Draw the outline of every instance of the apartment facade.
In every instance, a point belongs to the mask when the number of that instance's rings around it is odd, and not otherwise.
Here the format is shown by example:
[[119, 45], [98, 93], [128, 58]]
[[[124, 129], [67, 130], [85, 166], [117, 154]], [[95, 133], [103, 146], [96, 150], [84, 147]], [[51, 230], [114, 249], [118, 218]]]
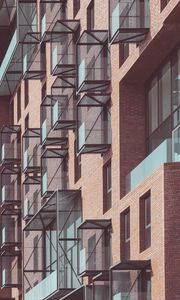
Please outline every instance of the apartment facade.
[[180, 267], [180, 190], [179, 186], [180, 172], [180, 0], [3, 0], [0, 9], [0, 27], [2, 44], [0, 48], [0, 129], [1, 151], [0, 177], [1, 217], [1, 276], [0, 300], [159, 300], [180, 299], [179, 271]]

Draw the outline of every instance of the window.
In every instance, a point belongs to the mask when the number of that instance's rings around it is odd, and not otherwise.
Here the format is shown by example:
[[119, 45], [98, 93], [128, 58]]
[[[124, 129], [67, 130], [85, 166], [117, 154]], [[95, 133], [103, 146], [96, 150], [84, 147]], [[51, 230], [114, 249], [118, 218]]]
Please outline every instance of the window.
[[12, 100], [10, 104], [10, 118], [11, 124], [14, 124], [14, 100]]
[[28, 80], [24, 80], [24, 107], [26, 108], [29, 102], [29, 81]]
[[73, 10], [74, 18], [78, 12], [80, 8], [80, 0], [73, 0]]
[[47, 274], [48, 276], [50, 271], [51, 272], [55, 270], [56, 266], [56, 262], [57, 258], [56, 253], [56, 236], [55, 223], [54, 224], [50, 224], [52, 225], [46, 230], [45, 235], [45, 252], [46, 268]]
[[90, 30], [94, 29], [95, 25], [95, 19], [94, 4], [94, 0], [92, 0], [89, 5], [87, 9], [87, 29]]
[[130, 207], [123, 212], [121, 213], [120, 218], [120, 225], [121, 231], [120, 229], [121, 235], [121, 260], [126, 259], [130, 259]]
[[34, 255], [33, 266], [34, 271], [37, 270], [38, 270], [38, 236], [35, 236], [33, 240]]
[[88, 269], [91, 270], [96, 270], [96, 234], [95, 234], [89, 238], [88, 241]]
[[147, 194], [140, 198], [140, 251], [143, 251], [151, 246], [151, 201], [150, 192], [147, 193]]
[[121, 67], [124, 62], [125, 62], [129, 55], [129, 44], [127, 43], [123, 44], [119, 44], [119, 67]]
[[25, 118], [25, 129], [29, 128], [29, 114], [27, 114]]
[[111, 161], [110, 159], [103, 167], [103, 211], [104, 213], [110, 209], [112, 205], [112, 195], [111, 174]]
[[77, 153], [77, 140], [75, 140], [74, 145], [74, 168], [75, 180], [75, 184], [81, 177], [81, 157], [80, 153], [78, 156]]
[[157, 77], [154, 77], [156, 78], [152, 81], [150, 89], [148, 95], [149, 115], [149, 134], [151, 134], [158, 126], [158, 84]]
[[169, 2], [171, 0], [161, 0], [161, 11], [164, 9]]
[[21, 117], [21, 87], [19, 87], [17, 93], [17, 121], [19, 121]]
[[168, 62], [162, 69], [161, 74], [160, 72], [159, 89], [159, 103], [160, 107], [159, 116], [160, 122], [162, 122], [170, 115], [171, 111], [171, 73], [170, 62]]

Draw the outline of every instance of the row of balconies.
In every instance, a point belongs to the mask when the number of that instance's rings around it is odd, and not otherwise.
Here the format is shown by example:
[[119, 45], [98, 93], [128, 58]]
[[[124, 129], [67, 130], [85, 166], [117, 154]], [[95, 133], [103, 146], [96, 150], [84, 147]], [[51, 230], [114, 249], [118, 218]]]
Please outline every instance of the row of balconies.
[[[107, 30], [100, 30], [84, 31], [79, 38], [78, 34], [80, 25], [79, 20], [67, 20], [63, 6], [67, 1], [50, 1], [42, 0], [40, 3], [41, 11], [40, 29], [38, 33], [37, 12], [36, 3], [28, 1], [18, 1], [17, 27], [7, 50], [5, 58], [0, 67], [0, 78], [4, 85], [3, 94], [12, 94], [20, 78], [38, 80], [42, 79], [46, 73], [44, 42], [50, 42], [51, 48], [51, 74], [56, 77], [51, 89], [51, 95], [47, 95], [42, 99], [41, 108], [41, 128], [29, 128], [24, 132], [21, 152], [21, 135], [19, 126], [7, 126], [3, 128], [1, 135], [1, 200], [2, 237], [1, 244], [2, 270], [2, 287], [20, 287], [23, 268], [23, 294], [25, 300], [35, 299], [40, 300], [46, 299], [50, 296], [63, 299], [68, 299], [67, 294], [72, 293], [73, 297], [79, 295], [80, 299], [105, 299], [109, 295], [110, 299], [132, 298], [149, 299], [146, 275], [146, 270], [150, 270], [149, 262], [128, 262], [124, 265], [120, 264], [110, 269], [111, 261], [111, 220], [87, 220], [82, 224], [81, 192], [77, 190], [70, 190], [68, 184], [68, 151], [67, 146], [68, 130], [77, 130], [77, 150], [78, 154], [89, 153], [103, 153], [107, 151], [111, 144], [110, 99], [110, 87], [111, 77]], [[111, 43], [124, 42], [139, 42], [147, 35], [149, 24], [149, 18], [148, 1], [130, 1], [110, 1], [109, 32]], [[21, 201], [24, 197], [23, 213], [24, 219], [27, 223], [23, 232], [23, 242], [21, 238]], [[91, 287], [81, 287], [84, 275], [94, 279]], [[20, 262], [21, 245], [23, 250], [23, 267]], [[23, 196], [21, 192], [21, 170], [23, 174]], [[141, 273], [145, 284], [139, 289], [141, 279]]]

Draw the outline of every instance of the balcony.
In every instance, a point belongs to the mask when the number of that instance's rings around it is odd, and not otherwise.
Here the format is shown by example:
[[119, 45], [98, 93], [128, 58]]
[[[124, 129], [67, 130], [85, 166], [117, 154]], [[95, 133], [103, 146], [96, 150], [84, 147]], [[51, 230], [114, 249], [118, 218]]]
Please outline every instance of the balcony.
[[51, 74], [55, 76], [62, 76], [65, 78], [75, 78], [76, 74], [76, 40], [77, 32], [80, 26], [80, 22], [77, 20], [58, 20], [54, 26], [52, 30], [51, 49]]
[[21, 160], [21, 131], [20, 126], [12, 125], [2, 127], [1, 134], [1, 164], [3, 168], [2, 169], [1, 173], [13, 174], [13, 173], [17, 174], [18, 173]]
[[127, 175], [126, 180], [126, 193], [130, 192], [142, 182], [149, 176], [158, 168], [159, 168], [161, 164], [175, 162], [179, 162], [180, 160], [180, 153], [179, 149], [180, 141], [179, 137], [175, 135], [180, 134], [180, 132], [178, 128], [179, 134], [176, 130], [172, 139], [167, 139], [165, 140], [152, 152], [136, 167]]
[[52, 35], [51, 34], [53, 28], [55, 24], [58, 20], [64, 20], [66, 16], [66, 4], [67, 0], [59, 0], [61, 1], [55, 0], [40, 0], [40, 4], [41, 18], [40, 22], [41, 24], [41, 42], [50, 42], [51, 40]]
[[150, 261], [138, 260], [140, 261], [125, 261], [118, 264], [112, 267], [111, 268], [111, 273], [110, 277], [111, 279], [110, 284], [110, 288], [111, 292], [110, 299], [114, 300], [119, 299], [132, 299], [147, 300], [151, 300], [151, 265]]
[[111, 121], [110, 98], [110, 94], [98, 95], [85, 94], [80, 100], [77, 105], [78, 132], [78, 151], [80, 154], [95, 153], [93, 154], [102, 153], [100, 154], [107, 152], [111, 145]]
[[22, 269], [20, 267], [20, 259], [19, 254], [13, 255], [9, 254], [7, 255], [1, 255], [1, 289], [6, 288], [21, 288], [22, 281], [22, 277], [21, 273]]
[[5, 174], [1, 174], [1, 205], [2, 211], [5, 209], [12, 211], [20, 210], [21, 204], [21, 185], [20, 176], [16, 174], [14, 175]]
[[20, 224], [19, 215], [11, 212], [8, 214], [1, 214], [2, 229], [1, 232], [1, 250], [9, 253], [11, 251], [17, 249], [19, 249], [21, 244], [21, 229]]
[[36, 80], [42, 80], [45, 75], [46, 69], [45, 71], [46, 66], [45, 59], [45, 54], [42, 50], [42, 48], [40, 44], [40, 33], [36, 32], [35, 33], [31, 32], [32, 33], [27, 33], [23, 41], [23, 79]]
[[[67, 131], [65, 130], [60, 131], [60, 132], [52, 130], [52, 126], [53, 120], [56, 116], [55, 114], [53, 117], [52, 112], [53, 108], [52, 95], [46, 95], [42, 101], [40, 109], [41, 113], [41, 144], [43, 147], [50, 146], [62, 146], [67, 144]], [[56, 96], [53, 96], [53, 100], [55, 97]]]
[[41, 186], [38, 182], [36, 185], [35, 181], [33, 184], [24, 184], [23, 187], [23, 200], [24, 198], [23, 205], [23, 218], [25, 221], [29, 221], [38, 211], [41, 207]]
[[107, 31], [97, 31], [84, 31], [78, 40], [77, 45], [77, 89], [78, 93], [82, 93], [86, 92], [97, 93], [107, 92], [110, 87], [111, 76], [110, 67], [110, 56], [108, 46], [108, 35]]
[[14, 0], [6, 1], [8, 0], [3, 0], [1, 4], [0, 13], [0, 27], [5, 28], [10, 27], [13, 21], [16, 14], [16, 1]]
[[78, 300], [76, 299], [81, 300], [92, 300], [92, 285], [84, 285], [80, 287], [81, 288], [76, 289], [68, 294], [62, 298], [60, 299], [63, 300]]
[[150, 22], [149, 1], [147, 0], [109, 0], [109, 12], [110, 10], [109, 19], [109, 36], [111, 44], [120, 43], [138, 43], [145, 39], [149, 31]]
[[22, 139], [23, 143], [23, 171], [26, 176], [30, 175], [32, 180], [34, 177], [35, 182], [40, 181], [40, 163], [41, 163], [40, 159], [41, 155], [40, 136], [40, 129], [38, 128], [28, 128], [23, 135]]
[[81, 282], [77, 275], [77, 228], [81, 222], [81, 192], [78, 190], [71, 190], [63, 191], [57, 190], [44, 204], [40, 210], [34, 216], [25, 227], [24, 232], [29, 232], [27, 239], [24, 235], [24, 265], [23, 269], [24, 277], [24, 299], [29, 300], [34, 299], [38, 300], [49, 299], [48, 297], [53, 296], [58, 299], [63, 297], [74, 289], [80, 287]]
[[53, 194], [56, 189], [64, 190], [68, 189], [69, 180], [68, 179], [68, 170], [67, 149], [59, 148], [50, 148], [45, 150], [42, 154], [41, 159], [41, 175], [42, 179], [41, 186], [41, 194], [43, 198], [49, 197], [52, 193]]
[[[93, 300], [100, 300], [109, 299], [110, 290], [110, 286], [109, 271], [104, 271], [100, 273], [93, 278]], [[121, 299], [120, 297], [119, 299]]]
[[52, 129], [53, 131], [60, 130], [71, 130], [76, 128], [76, 99], [75, 94], [73, 89], [62, 89], [62, 94], [61, 91], [59, 96], [53, 95], [51, 96], [52, 102], [52, 107], [51, 105], [52, 113]]
[[78, 228], [78, 273], [80, 277], [88, 276], [92, 278], [103, 271], [108, 270], [111, 262], [111, 251], [110, 247], [111, 233], [111, 220], [97, 220], [87, 220], [82, 223]]

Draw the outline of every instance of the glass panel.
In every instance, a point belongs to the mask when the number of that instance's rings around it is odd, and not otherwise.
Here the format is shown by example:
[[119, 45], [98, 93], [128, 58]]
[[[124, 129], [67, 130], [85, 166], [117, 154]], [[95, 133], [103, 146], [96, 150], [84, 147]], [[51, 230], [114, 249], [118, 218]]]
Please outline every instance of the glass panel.
[[86, 122], [82, 123], [78, 130], [78, 135], [79, 149], [83, 148], [82, 147], [85, 143], [85, 123]]
[[34, 299], [38, 300], [42, 300], [44, 299], [52, 293], [57, 290], [57, 270], [54, 271], [39, 283], [28, 292], [25, 295], [25, 300], [30, 300]]
[[58, 121], [58, 117], [60, 113], [59, 110], [60, 110], [60, 106], [58, 105], [58, 101], [56, 101], [56, 102], [53, 106], [52, 108], [53, 112], [52, 121], [53, 119], [53, 125]]
[[112, 30], [111, 34], [112, 36], [116, 33], [120, 26], [120, 21], [119, 12], [120, 6], [119, 2], [114, 10], [113, 9], [112, 16]]
[[172, 149], [173, 159], [174, 162], [179, 162], [180, 160], [180, 127], [178, 127], [173, 133], [172, 137], [173, 137]]
[[158, 126], [158, 85], [157, 78], [155, 78], [152, 83], [151, 85], [151, 89], [150, 89], [148, 94], [149, 110], [149, 133], [153, 132]]
[[24, 157], [23, 164], [24, 169], [26, 169], [28, 166], [28, 153], [27, 149], [24, 153]]
[[79, 88], [84, 81], [85, 81], [86, 77], [85, 61], [85, 60], [84, 58], [78, 67], [78, 86]]
[[43, 173], [42, 180], [42, 192], [43, 194], [46, 193], [48, 187], [47, 184], [47, 171], [44, 175]]
[[173, 110], [175, 110], [180, 104], [180, 51], [179, 49], [178, 53], [173, 56], [172, 61], [172, 102]]
[[53, 50], [52, 57], [52, 70], [56, 67], [58, 63], [57, 54], [57, 46], [55, 46]]
[[47, 135], [47, 120], [43, 120], [45, 121], [42, 123], [42, 141], [44, 141], [46, 139]]
[[171, 73], [170, 62], [168, 62], [163, 68], [161, 73], [161, 77], [159, 82], [160, 102], [160, 119], [161, 123], [163, 121], [170, 115], [171, 111]]
[[25, 74], [26, 73], [28, 64], [27, 63], [27, 56], [26, 54], [23, 58], [23, 74]]
[[46, 14], [44, 14], [43, 18], [42, 16], [41, 25], [41, 36], [43, 36], [46, 30]]
[[171, 139], [167, 139], [162, 143], [151, 153], [135, 168], [130, 172], [126, 179], [127, 180], [127, 184], [126, 188], [128, 193], [130, 191], [138, 185], [148, 176], [154, 171], [162, 164], [164, 163], [171, 162], [172, 160], [172, 149], [171, 151], [172, 144]]
[[29, 213], [29, 200], [26, 198], [24, 202], [24, 217], [26, 217]]
[[0, 81], [1, 81], [7, 68], [10, 61], [10, 59], [11, 59], [17, 45], [17, 30], [15, 31], [8, 48], [3, 60], [0, 67]]

